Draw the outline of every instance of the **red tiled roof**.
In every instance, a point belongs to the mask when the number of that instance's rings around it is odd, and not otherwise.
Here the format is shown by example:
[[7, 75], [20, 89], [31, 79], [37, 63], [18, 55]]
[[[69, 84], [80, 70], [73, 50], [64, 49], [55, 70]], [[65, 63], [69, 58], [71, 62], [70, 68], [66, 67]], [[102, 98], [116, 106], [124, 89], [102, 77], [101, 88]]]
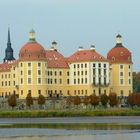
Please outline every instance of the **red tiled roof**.
[[54, 50], [46, 50], [46, 57], [49, 69], [50, 68], [69, 68], [68, 64], [66, 60], [63, 55], [62, 55], [58, 52]]
[[68, 58], [68, 62], [77, 62], [92, 61], [109, 61], [107, 59], [98, 53], [94, 50], [80, 50], [82, 51], [78, 51], [74, 53], [74, 54], [69, 57]]
[[35, 42], [30, 42], [26, 44], [21, 48], [19, 55], [19, 60], [25, 60], [29, 61], [36, 60], [44, 60], [45, 58], [45, 50], [44, 49], [39, 43]]
[[131, 54], [131, 53], [128, 49], [124, 47], [120, 44], [118, 44], [108, 52], [107, 57], [110, 61], [110, 62], [115, 63], [132, 63]]
[[10, 62], [8, 62], [0, 64], [0, 72], [9, 72], [11, 70], [12, 66], [17, 65], [18, 61], [14, 61], [12, 62], [8, 63]]

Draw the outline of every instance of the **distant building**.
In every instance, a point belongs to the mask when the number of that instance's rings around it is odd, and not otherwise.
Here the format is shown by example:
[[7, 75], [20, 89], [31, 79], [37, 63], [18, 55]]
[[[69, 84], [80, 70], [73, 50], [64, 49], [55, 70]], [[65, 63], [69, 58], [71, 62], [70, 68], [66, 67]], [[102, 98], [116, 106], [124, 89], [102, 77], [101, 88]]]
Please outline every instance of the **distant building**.
[[81, 47], [73, 54], [70, 57], [66, 58], [58, 52], [57, 46], [57, 42], [53, 41], [49, 50], [45, 50], [36, 40], [35, 35], [35, 31], [31, 30], [29, 34], [29, 40], [20, 50], [19, 57], [16, 61], [13, 55], [13, 50], [11, 46], [10, 36], [10, 32], [8, 29], [8, 40], [4, 61], [0, 66], [0, 97], [7, 97], [12, 94], [16, 94], [20, 98], [25, 98], [29, 92], [34, 97], [38, 97], [39, 94], [42, 94], [47, 97], [50, 96], [50, 97], [55, 96], [57, 97], [62, 96], [87, 96], [93, 94], [100, 95], [105, 93], [108, 94], [111, 92], [116, 92], [118, 96], [127, 96], [132, 92], [132, 59], [131, 54], [127, 48], [123, 47], [121, 40], [122, 38], [119, 34], [116, 38], [116, 45], [108, 54], [107, 58], [104, 57], [97, 52], [94, 45], [91, 45], [90, 49], [86, 50]]

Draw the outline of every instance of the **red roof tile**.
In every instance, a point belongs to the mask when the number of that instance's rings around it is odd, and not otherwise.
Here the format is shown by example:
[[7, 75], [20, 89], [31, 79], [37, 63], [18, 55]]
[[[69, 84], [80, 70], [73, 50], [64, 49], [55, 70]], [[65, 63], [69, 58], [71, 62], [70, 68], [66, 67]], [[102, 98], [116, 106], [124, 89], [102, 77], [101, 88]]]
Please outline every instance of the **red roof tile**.
[[50, 68], [69, 68], [68, 64], [66, 60], [63, 55], [62, 55], [58, 52], [54, 50], [47, 50], [46, 53], [46, 57], [49, 69]]
[[30, 42], [26, 44], [21, 48], [19, 55], [19, 60], [25, 60], [29, 61], [36, 60], [44, 60], [45, 58], [45, 50], [44, 49], [39, 43], [35, 42]]
[[94, 50], [80, 50], [82, 51], [78, 51], [74, 53], [74, 54], [69, 57], [68, 58], [68, 62], [77, 62], [92, 61], [109, 61], [107, 59], [98, 53]]
[[109, 62], [116, 63], [132, 63], [131, 54], [131, 53], [128, 49], [124, 47], [120, 44], [117, 45], [109, 51], [108, 56], [107, 54], [107, 58], [111, 61]]
[[11, 62], [10, 63], [8, 62], [0, 64], [0, 72], [10, 72], [10, 71], [12, 67], [12, 66], [17, 65], [18, 61], [15, 61]]

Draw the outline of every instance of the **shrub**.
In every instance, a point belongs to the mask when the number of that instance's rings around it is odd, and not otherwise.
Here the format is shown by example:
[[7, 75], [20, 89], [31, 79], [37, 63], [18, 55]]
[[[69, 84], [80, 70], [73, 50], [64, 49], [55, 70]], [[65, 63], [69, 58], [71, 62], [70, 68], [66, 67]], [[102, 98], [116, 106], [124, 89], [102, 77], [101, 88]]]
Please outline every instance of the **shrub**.
[[94, 107], [95, 108], [99, 103], [99, 98], [100, 97], [96, 96], [96, 94], [91, 95], [89, 96], [90, 100], [90, 102]]
[[109, 103], [111, 107], [117, 106], [118, 102], [116, 93], [110, 93], [109, 96]]
[[41, 94], [39, 94], [38, 101], [38, 106], [39, 104], [42, 109], [42, 105], [46, 104], [45, 103], [45, 97]]
[[17, 95], [13, 94], [8, 98], [8, 105], [12, 107], [13, 110], [16, 105], [17, 105], [16, 96]]
[[100, 99], [101, 103], [105, 108], [108, 102], [108, 96], [106, 94], [102, 94]]
[[30, 92], [29, 94], [28, 92], [26, 99], [26, 104], [28, 107], [32, 107], [30, 106], [33, 105], [33, 99]]

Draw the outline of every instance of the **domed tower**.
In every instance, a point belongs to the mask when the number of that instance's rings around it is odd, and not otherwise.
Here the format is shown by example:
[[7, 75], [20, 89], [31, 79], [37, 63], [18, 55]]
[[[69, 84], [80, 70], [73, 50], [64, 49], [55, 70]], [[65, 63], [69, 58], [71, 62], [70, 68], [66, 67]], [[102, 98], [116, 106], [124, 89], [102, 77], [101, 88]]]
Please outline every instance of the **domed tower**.
[[116, 43], [115, 47], [110, 50], [107, 55], [107, 57], [110, 62], [110, 76], [111, 92], [113, 92], [117, 93], [117, 95], [121, 97], [128, 96], [130, 92], [131, 94], [132, 92], [132, 65], [133, 65], [132, 61], [132, 57], [131, 53], [128, 49], [123, 46], [122, 41], [122, 37], [121, 35], [117, 35], [116, 38]]
[[8, 35], [7, 48], [5, 50], [5, 58], [3, 60], [4, 63], [7, 62], [15, 60], [14, 56], [13, 55], [13, 50], [11, 46], [10, 33], [10, 29], [8, 29]]
[[19, 92], [20, 98], [26, 98], [27, 94], [30, 93], [32, 94], [32, 97], [38, 97], [39, 94], [41, 94], [45, 95], [46, 93], [45, 77], [46, 66], [47, 66], [45, 49], [36, 41], [35, 35], [35, 31], [33, 30], [32, 29], [29, 33], [29, 41], [20, 49], [19, 58], [19, 64], [18, 62], [19, 68]]

